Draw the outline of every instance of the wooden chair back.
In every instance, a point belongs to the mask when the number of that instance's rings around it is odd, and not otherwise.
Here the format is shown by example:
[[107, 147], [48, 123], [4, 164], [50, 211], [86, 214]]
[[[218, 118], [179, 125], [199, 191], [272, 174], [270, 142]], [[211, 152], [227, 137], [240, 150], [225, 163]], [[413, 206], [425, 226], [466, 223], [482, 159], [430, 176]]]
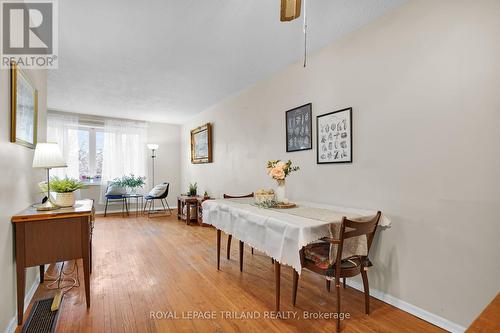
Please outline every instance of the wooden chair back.
[[365, 235], [367, 238], [367, 255], [368, 255], [375, 233], [377, 227], [381, 216], [381, 212], [379, 210], [376, 215], [372, 218], [366, 221], [355, 221], [347, 219], [345, 216], [343, 217], [340, 230], [339, 241], [336, 259], [336, 267], [340, 269], [335, 270], [336, 277], [336, 281], [339, 281], [340, 277], [341, 266], [343, 245], [345, 240], [351, 238]]
[[226, 199], [248, 198], [252, 198], [254, 197], [254, 193], [253, 192], [251, 193], [246, 195], [236, 196], [225, 194], [223, 194], [223, 198]]

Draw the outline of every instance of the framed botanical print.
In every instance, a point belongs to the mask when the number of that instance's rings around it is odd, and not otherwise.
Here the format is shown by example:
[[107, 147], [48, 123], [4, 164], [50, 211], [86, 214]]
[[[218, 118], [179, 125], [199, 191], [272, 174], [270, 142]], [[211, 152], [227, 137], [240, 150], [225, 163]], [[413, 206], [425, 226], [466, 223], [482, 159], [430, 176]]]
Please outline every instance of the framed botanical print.
[[352, 163], [352, 108], [347, 108], [318, 116], [317, 117], [317, 164], [334, 163]]
[[212, 162], [212, 132], [211, 125], [212, 124], [208, 123], [195, 129], [191, 130], [191, 161], [193, 164], [210, 163]]
[[312, 149], [312, 104], [309, 103], [290, 110], [286, 112], [286, 151], [291, 152]]
[[36, 144], [37, 132], [38, 94], [37, 91], [27, 75], [12, 62], [11, 69], [11, 141], [25, 146], [30, 148], [34, 148]]

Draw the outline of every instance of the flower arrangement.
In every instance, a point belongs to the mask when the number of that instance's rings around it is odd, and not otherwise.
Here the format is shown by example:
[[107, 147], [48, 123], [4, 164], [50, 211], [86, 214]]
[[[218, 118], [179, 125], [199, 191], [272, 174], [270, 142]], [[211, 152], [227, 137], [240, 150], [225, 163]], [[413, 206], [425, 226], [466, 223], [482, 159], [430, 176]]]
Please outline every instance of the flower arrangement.
[[292, 166], [292, 162], [293, 161], [289, 160], [286, 162], [279, 160], [271, 160], [267, 162], [267, 174], [279, 182], [284, 181], [286, 177], [290, 175], [292, 172], [300, 170], [300, 167], [296, 166]]

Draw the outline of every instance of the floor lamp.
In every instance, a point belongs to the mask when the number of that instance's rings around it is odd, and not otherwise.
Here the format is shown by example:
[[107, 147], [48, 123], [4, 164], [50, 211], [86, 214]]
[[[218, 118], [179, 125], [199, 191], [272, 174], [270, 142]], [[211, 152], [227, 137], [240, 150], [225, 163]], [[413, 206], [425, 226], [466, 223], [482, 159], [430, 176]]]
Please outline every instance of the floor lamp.
[[[152, 166], [152, 188], [154, 188], [155, 184], [155, 177], [154, 173], [155, 168], [156, 149], [157, 150], [159, 146], [158, 144], [147, 144], [147, 148], [151, 150]], [[153, 212], [154, 210], [154, 199], [152, 203], [153, 207]]]

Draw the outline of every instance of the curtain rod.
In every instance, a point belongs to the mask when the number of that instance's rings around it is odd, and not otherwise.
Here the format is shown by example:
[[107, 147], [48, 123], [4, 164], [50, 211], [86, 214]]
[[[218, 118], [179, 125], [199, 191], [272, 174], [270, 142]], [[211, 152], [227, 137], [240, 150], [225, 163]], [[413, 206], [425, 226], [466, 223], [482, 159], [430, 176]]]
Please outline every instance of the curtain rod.
[[128, 119], [124, 118], [110, 117], [96, 115], [77, 113], [63, 111], [57, 110], [53, 110], [49, 109], [48, 112], [49, 113], [75, 116], [79, 118], [79, 122], [82, 121], [87, 123], [98, 124], [102, 124], [104, 127], [104, 121], [107, 120], [121, 120], [134, 122], [139, 123], [144, 123], [146, 124], [150, 122], [140, 120]]

